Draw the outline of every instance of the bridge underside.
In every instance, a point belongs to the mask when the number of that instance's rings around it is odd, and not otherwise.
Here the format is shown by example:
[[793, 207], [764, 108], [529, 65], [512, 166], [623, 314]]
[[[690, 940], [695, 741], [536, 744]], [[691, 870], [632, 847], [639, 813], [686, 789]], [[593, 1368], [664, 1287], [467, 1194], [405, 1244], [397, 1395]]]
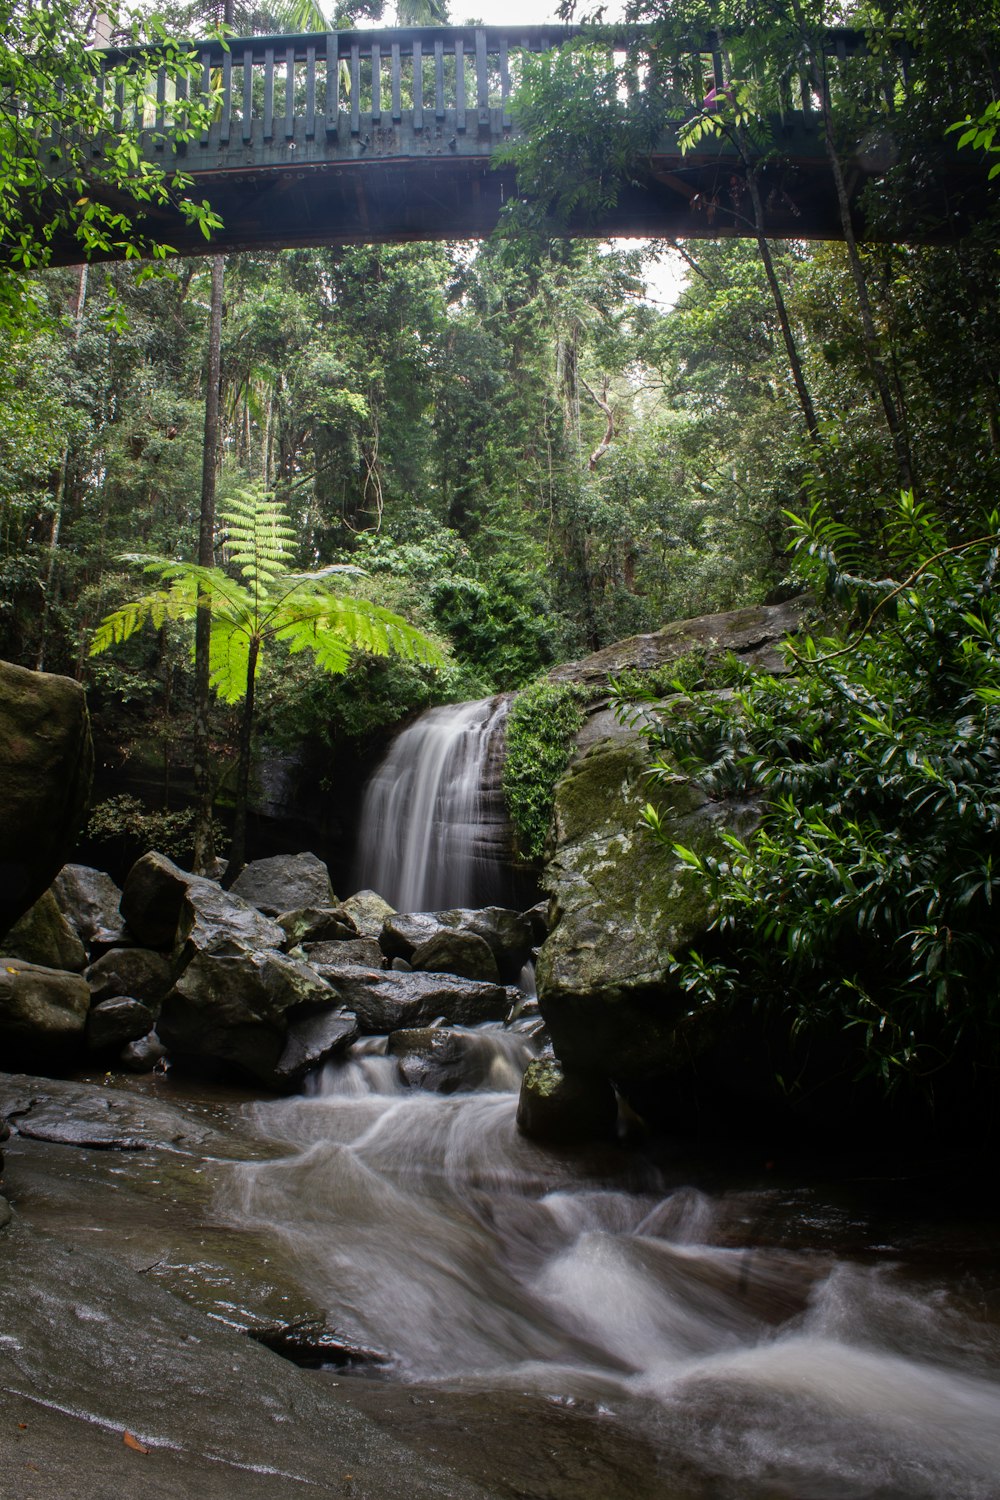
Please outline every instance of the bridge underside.
[[[260, 152], [233, 153], [227, 161], [199, 159], [197, 144], [176, 165], [193, 177], [192, 197], [208, 199], [224, 224], [210, 242], [166, 205], [135, 216], [140, 231], [186, 255], [338, 244], [481, 238], [493, 231], [504, 207], [518, 193], [513, 167], [492, 165], [488, 145], [463, 140], [450, 149], [446, 130], [438, 154], [396, 156], [376, 149], [366, 154], [364, 132], [351, 154], [324, 160], [296, 158], [290, 144], [261, 163]], [[594, 223], [570, 223], [571, 233], [602, 237], [711, 238], [754, 235], [750, 199], [738, 160], [721, 152], [682, 155], [674, 147], [653, 155], [641, 182], [624, 184], [616, 206]], [[841, 239], [842, 233], [829, 166], [815, 149], [797, 156], [784, 154], [779, 165], [761, 168], [761, 187], [770, 238]], [[919, 227], [895, 226], [892, 239], [949, 240], [968, 226], [969, 206], [954, 169], [948, 177], [953, 203], [942, 189], [935, 204], [919, 203]], [[847, 170], [856, 230], [866, 232], [860, 194], [885, 163], [858, 160]], [[52, 264], [73, 264], [80, 259], [79, 244], [68, 235], [53, 241]], [[934, 227], [928, 231], [927, 209], [932, 211]]]

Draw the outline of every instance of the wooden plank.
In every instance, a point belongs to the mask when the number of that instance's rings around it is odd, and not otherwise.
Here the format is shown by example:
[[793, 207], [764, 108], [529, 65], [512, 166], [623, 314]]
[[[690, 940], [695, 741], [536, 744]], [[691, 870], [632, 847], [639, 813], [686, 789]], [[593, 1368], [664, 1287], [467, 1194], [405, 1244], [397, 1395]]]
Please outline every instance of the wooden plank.
[[444, 87], [443, 41], [435, 38], [434, 47], [435, 69], [435, 116], [437, 120], [443, 120], [445, 116]]
[[512, 119], [508, 108], [510, 93], [510, 81], [509, 62], [508, 39], [505, 33], [500, 40], [501, 109], [501, 125], [504, 130], [512, 128]]
[[287, 47], [285, 58], [285, 137], [290, 140], [294, 138], [295, 124], [295, 47]]
[[253, 52], [251, 48], [245, 48], [243, 54], [243, 89], [242, 118], [242, 139], [245, 144], [251, 143], [253, 138], [253, 122], [252, 115], [253, 93]]
[[233, 100], [232, 79], [232, 57], [231, 52], [227, 47], [223, 57], [223, 86], [222, 109], [220, 125], [220, 144], [228, 145], [230, 138]]
[[325, 106], [325, 131], [328, 137], [337, 135], [339, 122], [339, 92], [340, 78], [339, 33], [335, 32], [326, 36], [326, 83]]
[[[207, 104], [211, 96], [212, 82], [212, 62], [210, 52], [206, 51], [202, 53], [202, 88], [203, 102]], [[203, 146], [209, 144], [210, 128], [207, 124], [201, 133], [200, 142]]]
[[267, 47], [265, 52], [264, 105], [263, 136], [264, 141], [270, 141], [273, 136], [274, 80], [275, 62], [275, 51], [273, 47]]
[[381, 119], [381, 49], [379, 43], [373, 42], [371, 46], [371, 69], [372, 115], [373, 123], [379, 123]]
[[456, 74], [456, 122], [457, 130], [463, 133], [466, 129], [466, 90], [464, 46], [462, 37], [456, 37], [455, 42]]
[[162, 151], [164, 147], [163, 133], [165, 129], [166, 73], [165, 65], [157, 69], [156, 94], [156, 104], [155, 125], [156, 135], [154, 144], [157, 151]]
[[124, 83], [120, 80], [115, 84], [114, 95], [114, 105], [112, 118], [113, 130], [117, 133], [122, 132], [123, 122], [124, 92]]
[[350, 51], [351, 135], [360, 135], [360, 48], [358, 42], [352, 42]]
[[479, 26], [475, 31], [477, 104], [479, 133], [488, 132], [490, 123], [488, 62], [485, 30]]
[[422, 45], [420, 41], [415, 39], [413, 43], [413, 127], [415, 131], [423, 131], [423, 64]]
[[316, 78], [317, 50], [315, 45], [310, 43], [306, 48], [306, 72], [305, 123], [305, 137], [310, 140], [315, 138], [316, 122]]
[[401, 71], [400, 46], [399, 42], [393, 42], [391, 50], [391, 108], [392, 120], [397, 123], [401, 121]]

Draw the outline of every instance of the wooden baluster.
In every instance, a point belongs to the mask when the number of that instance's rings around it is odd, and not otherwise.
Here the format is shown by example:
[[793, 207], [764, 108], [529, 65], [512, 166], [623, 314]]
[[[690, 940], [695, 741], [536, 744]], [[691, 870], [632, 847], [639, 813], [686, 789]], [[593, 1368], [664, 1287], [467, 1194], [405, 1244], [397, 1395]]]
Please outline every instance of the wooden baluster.
[[423, 68], [422, 45], [419, 40], [414, 40], [413, 45], [413, 127], [415, 131], [423, 131]]
[[223, 54], [222, 71], [222, 98], [219, 140], [221, 145], [228, 145], [230, 140], [233, 97], [232, 82], [232, 54], [228, 48]]
[[253, 137], [253, 121], [252, 117], [253, 95], [253, 53], [251, 48], [245, 48], [243, 54], [243, 74], [242, 137], [244, 144], [251, 144]]
[[164, 135], [166, 120], [166, 67], [162, 65], [157, 69], [156, 92], [156, 107], [155, 126], [156, 134], [154, 144], [156, 151], [164, 151]]
[[401, 122], [401, 67], [400, 46], [399, 42], [393, 42], [391, 49], [391, 116], [394, 123]]
[[444, 83], [443, 49], [443, 41], [436, 39], [434, 43], [435, 73], [435, 116], [438, 121], [444, 120], [445, 116]]
[[[202, 53], [202, 87], [203, 103], [207, 105], [211, 97], [212, 81], [212, 61], [210, 52], [206, 51]], [[206, 125], [201, 134], [200, 141], [202, 146], [208, 145], [210, 136], [210, 126]]]
[[373, 42], [371, 46], [371, 77], [372, 99], [372, 118], [374, 124], [379, 124], [381, 120], [381, 51], [380, 44]]
[[478, 126], [480, 134], [488, 134], [490, 127], [490, 111], [488, 65], [486, 35], [484, 28], [476, 28], [475, 37]]
[[458, 131], [464, 132], [466, 128], [466, 90], [464, 48], [464, 43], [462, 37], [456, 37], [455, 44], [456, 72], [456, 123]]
[[350, 52], [351, 119], [351, 135], [360, 135], [360, 48], [358, 42], [352, 42]]
[[508, 108], [510, 93], [510, 81], [508, 39], [505, 34], [500, 41], [501, 110], [501, 124], [503, 131], [512, 128], [512, 119]]
[[264, 111], [263, 138], [266, 142], [271, 140], [273, 136], [274, 75], [275, 51], [270, 47], [265, 49]]
[[286, 140], [294, 139], [295, 129], [295, 48], [289, 46], [286, 50], [285, 67], [285, 134]]
[[[339, 113], [339, 88], [340, 84], [339, 33], [327, 33], [326, 43], [325, 133], [329, 138], [338, 135]], [[315, 109], [315, 85], [313, 81], [311, 109]]]

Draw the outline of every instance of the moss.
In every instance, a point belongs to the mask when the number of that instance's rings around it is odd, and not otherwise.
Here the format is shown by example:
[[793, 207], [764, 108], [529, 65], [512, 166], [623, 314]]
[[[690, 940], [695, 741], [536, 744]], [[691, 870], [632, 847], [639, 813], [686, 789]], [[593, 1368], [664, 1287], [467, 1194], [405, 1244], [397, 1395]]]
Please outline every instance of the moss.
[[573, 750], [575, 737], [583, 722], [588, 691], [574, 684], [554, 684], [542, 678], [517, 696], [507, 721], [503, 789], [508, 812], [515, 831], [518, 852], [526, 860], [536, 860], [542, 857], [551, 819], [556, 785], [566, 768]]

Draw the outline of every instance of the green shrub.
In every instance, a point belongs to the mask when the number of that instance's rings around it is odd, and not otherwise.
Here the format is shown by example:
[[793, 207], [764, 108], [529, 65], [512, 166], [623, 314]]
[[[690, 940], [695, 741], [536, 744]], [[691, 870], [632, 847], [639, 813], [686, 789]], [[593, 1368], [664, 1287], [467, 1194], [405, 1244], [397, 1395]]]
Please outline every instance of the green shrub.
[[727, 935], [724, 964], [680, 955], [674, 969], [695, 998], [776, 1009], [797, 1031], [836, 1022], [854, 1042], [858, 1073], [875, 1073], [889, 1089], [900, 1079], [928, 1080], [957, 1054], [990, 1068], [1000, 1063], [1000, 986], [996, 964], [997, 911], [992, 896], [1000, 883], [1000, 602], [995, 589], [1000, 550], [997, 515], [987, 517], [976, 540], [950, 545], [934, 515], [904, 494], [889, 541], [905, 581], [865, 578], [855, 569], [858, 538], [817, 511], [797, 524], [797, 567], [808, 583], [853, 612], [854, 626], [829, 639], [804, 641], [793, 653], [796, 676], [753, 680], [729, 701], [694, 705], [687, 723], [666, 717], [647, 733], [657, 747], [652, 776], [691, 775], [712, 798], [759, 796], [765, 801], [764, 825], [749, 843], [727, 834], [722, 857], [704, 858], [677, 847], [673, 853], [708, 882], [719, 905], [717, 925]]

